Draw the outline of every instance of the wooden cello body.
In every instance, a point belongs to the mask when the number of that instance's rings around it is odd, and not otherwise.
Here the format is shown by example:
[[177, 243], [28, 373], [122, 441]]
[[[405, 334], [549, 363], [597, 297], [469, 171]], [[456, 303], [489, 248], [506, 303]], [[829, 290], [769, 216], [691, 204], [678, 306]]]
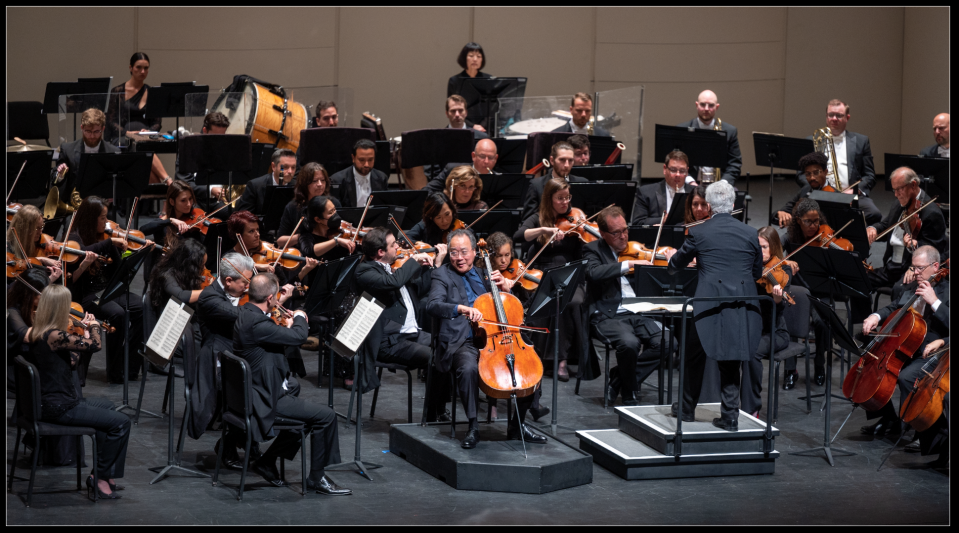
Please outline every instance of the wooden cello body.
[[[900, 416], [903, 422], [907, 423], [918, 432], [927, 431], [939, 418], [943, 412], [943, 398], [950, 391], [949, 363], [949, 349], [939, 356], [938, 361], [932, 361], [923, 366], [924, 373], [919, 379], [913, 392], [908, 395], [901, 409]], [[926, 367], [935, 367], [932, 371], [928, 371]]]

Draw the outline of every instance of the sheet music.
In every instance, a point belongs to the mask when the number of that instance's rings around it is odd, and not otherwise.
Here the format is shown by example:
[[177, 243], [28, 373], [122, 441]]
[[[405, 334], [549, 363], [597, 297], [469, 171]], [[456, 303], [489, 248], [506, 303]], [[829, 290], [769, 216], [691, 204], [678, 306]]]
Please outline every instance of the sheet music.
[[376, 322], [379, 316], [384, 310], [383, 306], [365, 294], [357, 302], [344, 324], [337, 333], [335, 340], [352, 353], [356, 352]]
[[661, 304], [649, 302], [634, 302], [636, 303], [623, 304], [622, 307], [633, 313], [639, 313], [648, 312], [656, 310], [664, 310], [670, 312], [680, 313], [682, 310], [683, 304]]
[[167, 303], [146, 345], [147, 350], [153, 352], [166, 360], [170, 360], [184, 330], [191, 318], [192, 312], [171, 298]]

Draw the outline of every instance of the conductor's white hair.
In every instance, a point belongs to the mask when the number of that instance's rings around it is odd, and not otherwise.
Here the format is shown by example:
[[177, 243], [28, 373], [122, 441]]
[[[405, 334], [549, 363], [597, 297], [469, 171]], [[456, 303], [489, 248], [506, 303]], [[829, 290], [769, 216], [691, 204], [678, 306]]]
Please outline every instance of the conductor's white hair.
[[732, 185], [725, 181], [717, 181], [707, 187], [705, 195], [706, 202], [709, 204], [714, 213], [731, 213], [735, 202], [735, 190]]

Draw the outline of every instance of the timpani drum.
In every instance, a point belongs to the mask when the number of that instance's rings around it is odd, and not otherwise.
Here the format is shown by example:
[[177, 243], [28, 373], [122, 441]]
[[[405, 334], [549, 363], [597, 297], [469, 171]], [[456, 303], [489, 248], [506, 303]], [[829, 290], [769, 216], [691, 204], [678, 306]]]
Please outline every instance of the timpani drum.
[[218, 111], [227, 116], [231, 124], [226, 133], [251, 135], [252, 142], [273, 144], [278, 148], [286, 148], [294, 151], [298, 149], [300, 130], [307, 128], [308, 114], [304, 105], [287, 98], [284, 89], [273, 90], [248, 80], [243, 87], [243, 97], [236, 102], [232, 102], [227, 94], [221, 95], [215, 102], [211, 111]]

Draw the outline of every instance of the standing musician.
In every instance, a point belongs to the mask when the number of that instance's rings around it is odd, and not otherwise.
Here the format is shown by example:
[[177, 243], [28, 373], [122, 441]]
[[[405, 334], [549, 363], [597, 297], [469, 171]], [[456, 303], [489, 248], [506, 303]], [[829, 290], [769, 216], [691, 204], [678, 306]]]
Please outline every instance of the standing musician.
[[45, 223], [39, 210], [31, 205], [24, 205], [17, 211], [9, 225], [6, 236], [6, 251], [13, 254], [17, 259], [26, 260], [34, 256], [38, 259], [50, 277], [50, 281], [56, 281], [62, 273], [60, 263], [54, 259], [46, 257], [38, 257], [40, 254], [38, 248]]
[[[69, 204], [71, 195], [79, 184], [78, 180], [81, 173], [81, 153], [119, 153], [120, 149], [115, 145], [103, 140], [103, 134], [106, 122], [106, 115], [98, 109], [92, 107], [81, 114], [80, 125], [82, 139], [63, 143], [59, 146], [57, 164], [55, 170], [51, 172], [51, 184], [59, 186], [59, 198]], [[57, 181], [56, 175], [66, 173], [62, 181]]]
[[950, 118], [950, 113], [942, 113], [934, 117], [933, 126], [933, 130], [936, 143], [922, 149], [919, 155], [926, 157], [931, 157], [950, 158], [950, 136], [949, 132]]
[[366, 205], [368, 197], [375, 191], [387, 190], [389, 177], [381, 171], [374, 168], [376, 153], [376, 146], [373, 141], [366, 139], [360, 139], [354, 145], [352, 151], [352, 166], [335, 173], [330, 178], [333, 184], [339, 185], [339, 200], [343, 208], [360, 207]]
[[551, 173], [532, 179], [529, 185], [524, 203], [522, 216], [524, 220], [537, 213], [538, 213], [546, 182], [551, 179], [556, 178], [572, 183], [586, 183], [590, 181], [583, 177], [571, 175], [570, 172], [574, 164], [575, 154], [573, 146], [563, 140], [552, 145], [550, 157]]
[[471, 166], [465, 165], [453, 169], [446, 179], [446, 186], [443, 192], [453, 200], [458, 210], [485, 210], [489, 207], [485, 202], [480, 199], [482, 193], [483, 183], [477, 172]]
[[[742, 157], [738, 139], [738, 129], [734, 126], [715, 117], [720, 106], [717, 95], [712, 90], [704, 90], [699, 94], [695, 103], [697, 113], [697, 117], [687, 122], [676, 125], [681, 127], [723, 131], [727, 133], [726, 139], [727, 149], [727, 160], [722, 170], [721, 178], [733, 186], [740, 174], [742, 163]], [[686, 179], [687, 183], [696, 183], [691, 176]], [[708, 167], [704, 167], [700, 170], [708, 173]]]
[[[259, 223], [257, 217], [248, 211], [235, 211], [227, 221], [227, 226], [231, 236], [240, 235], [242, 240], [234, 246], [233, 251], [240, 253], [253, 255], [262, 249], [264, 243], [260, 240]], [[288, 281], [296, 278], [301, 281], [315, 268], [318, 263], [314, 258], [307, 256], [303, 264], [294, 271], [285, 272], [279, 276]], [[275, 272], [276, 268], [271, 261], [256, 264], [256, 272]]]
[[338, 127], [338, 117], [339, 119], [336, 103], [332, 101], [321, 100], [316, 106], [315, 117], [315, 127], [322, 128]]
[[[780, 228], [788, 226], [791, 221], [791, 215], [793, 208], [799, 200], [809, 197], [812, 191], [823, 190], [828, 185], [831, 192], [837, 192], [832, 185], [826, 183], [826, 178], [828, 171], [828, 156], [818, 152], [813, 152], [800, 158], [797, 166], [802, 169], [807, 182], [781, 209], [774, 214], [775, 219], [771, 220], [771, 224], [778, 224]], [[860, 196], [859, 201], [859, 206], [862, 210], [867, 223], [875, 223], [882, 219], [882, 213], [871, 198]]]
[[[307, 219], [303, 223], [304, 231], [299, 234], [296, 246], [303, 256], [314, 262], [322, 256], [324, 260], [334, 260], [347, 256], [355, 251], [357, 244], [347, 238], [338, 236], [342, 220], [338, 214], [332, 197], [326, 196], [319, 196], [311, 199], [307, 204], [306, 215]], [[344, 249], [339, 251], [338, 247]]]
[[[920, 246], [932, 245], [943, 257], [948, 258], [948, 241], [943, 213], [937, 204], [933, 203], [919, 212], [918, 218], [922, 227], [913, 235], [910, 230], [910, 223], [902, 224], [891, 232], [883, 259], [883, 266], [870, 273], [870, 281], [876, 287], [891, 286], [903, 278], [911, 261], [912, 250]], [[925, 204], [932, 199], [920, 187], [920, 179], [914, 171], [907, 167], [900, 167], [890, 174], [890, 181], [898, 203], [893, 205], [887, 215], [879, 222], [867, 227], [867, 237], [871, 245], [877, 238], [878, 234], [887, 230], [917, 207]]]
[[450, 77], [448, 84], [448, 96], [453, 96], [460, 85], [459, 79], [464, 78], [491, 78], [489, 74], [481, 71], [485, 66], [485, 52], [480, 44], [473, 42], [468, 42], [462, 49], [457, 58], [457, 64], [465, 70], [460, 73]]
[[276, 469], [276, 459], [280, 456], [292, 461], [301, 446], [298, 432], [285, 431], [277, 435], [273, 427], [277, 417], [303, 422], [311, 436], [311, 449], [310, 474], [306, 481], [306, 488], [327, 495], [349, 495], [353, 491], [338, 486], [323, 472], [326, 466], [340, 461], [336, 413], [324, 405], [317, 405], [298, 398], [300, 387], [288, 368], [283, 352], [286, 346], [299, 346], [307, 340], [308, 330], [306, 314], [300, 310], [296, 311], [286, 327], [274, 323], [269, 316], [276, 305], [276, 295], [280, 288], [278, 279], [272, 274], [258, 274], [252, 278], [249, 289], [249, 302], [239, 308], [233, 331], [233, 353], [248, 362], [253, 391], [253, 409], [252, 440], [260, 442], [276, 437], [270, 447], [251, 466], [254, 471], [276, 487], [284, 485]]
[[587, 283], [589, 316], [597, 331], [615, 347], [618, 365], [610, 370], [609, 385], [606, 395], [610, 404], [614, 403], [617, 395], [621, 392], [624, 406], [638, 405], [638, 398], [642, 383], [658, 367], [663, 350], [661, 339], [662, 326], [650, 318], [630, 312], [622, 306], [624, 298], [635, 298], [635, 291], [631, 283], [631, 270], [653, 263], [643, 260], [618, 261], [619, 253], [626, 249], [628, 241], [628, 227], [621, 207], [613, 206], [603, 210], [596, 219], [603, 239], [586, 244], [583, 248], [583, 254], [589, 262], [586, 277]]
[[[863, 334], [867, 335], [875, 330], [879, 330], [886, 319], [899, 309], [914, 295], [921, 296], [912, 307], [922, 316], [927, 328], [923, 342], [915, 352], [912, 359], [903, 366], [898, 377], [898, 383], [901, 394], [900, 399], [900, 407], [917, 379], [922, 375], [925, 353], [924, 348], [932, 342], [949, 336], [949, 278], [943, 279], [933, 286], [929, 281], [938, 273], [941, 265], [939, 252], [933, 246], [925, 245], [918, 248], [911, 258], [911, 269], [914, 279], [910, 283], [894, 287], [891, 304], [868, 316], [862, 326]], [[896, 434], [901, 430], [898, 414], [891, 401], [877, 412], [867, 412], [867, 418], [881, 417], [877, 423], [860, 428], [863, 434], [881, 436], [888, 432]]]
[[[435, 365], [438, 371], [444, 374], [451, 371], [455, 373], [457, 390], [469, 421], [469, 428], [461, 447], [468, 449], [474, 448], [480, 439], [477, 412], [479, 387], [478, 350], [472, 343], [473, 332], [469, 324], [484, 318], [480, 311], [471, 306], [480, 295], [489, 292], [489, 283], [496, 283], [500, 290], [507, 292], [506, 281], [498, 270], [481, 275], [473, 265], [477, 250], [476, 241], [472, 232], [466, 229], [453, 231], [449, 237], [448, 246], [450, 262], [434, 270], [426, 310], [433, 316], [440, 319]], [[506, 437], [511, 440], [523, 439], [528, 443], [546, 443], [546, 438], [531, 432], [525, 424], [525, 416], [533, 400], [532, 395], [517, 398], [516, 402], [520, 415], [518, 420], [512, 416]]]
[[234, 206], [236, 211], [246, 210], [261, 216], [265, 215], [268, 187], [295, 185], [295, 173], [297, 165], [296, 154], [291, 150], [282, 148], [274, 151], [271, 160], [270, 173], [253, 179], [248, 182], [243, 194]]
[[456, 220], [457, 210], [455, 203], [444, 193], [432, 193], [425, 199], [423, 207], [422, 220], [406, 233], [410, 240], [424, 242], [432, 246], [444, 242], [447, 234], [451, 231]]
[[473, 124], [466, 119], [467, 115], [467, 102], [462, 96], [455, 94], [451, 94], [446, 100], [445, 108], [448, 121], [446, 128], [457, 129], [470, 129], [474, 137], [474, 144], [480, 140], [490, 138], [483, 126], [477, 124]]
[[673, 202], [674, 196], [679, 193], [689, 194], [693, 191], [694, 185], [684, 182], [689, 172], [689, 157], [680, 150], [674, 150], [666, 156], [663, 167], [664, 181], [642, 186], [637, 191], [632, 217], [632, 225], [651, 225], [661, 223], [663, 213], [668, 214]]
[[294, 197], [285, 208], [277, 232], [278, 237], [277, 246], [290, 245], [295, 245], [299, 237], [299, 230], [297, 235], [291, 235], [299, 219], [306, 215], [307, 203], [315, 197], [326, 195], [336, 208], [342, 207], [338, 199], [330, 195], [332, 190], [332, 185], [326, 170], [320, 163], [312, 162], [303, 166], [298, 174], [296, 185], [294, 189]]
[[589, 134], [597, 136], [611, 137], [611, 134], [605, 129], [598, 125], [594, 125], [590, 134], [589, 129], [589, 124], [592, 118], [592, 111], [593, 105], [592, 96], [584, 92], [578, 92], [572, 97], [569, 110], [571, 117], [567, 123], [551, 131], [554, 132], [570, 132], [585, 135]]
[[[729, 431], [737, 431], [740, 399], [740, 366], [757, 352], [762, 330], [758, 304], [743, 302], [696, 302], [693, 306], [693, 319], [686, 324], [686, 378], [683, 386], [682, 421], [693, 421], [701, 390], [706, 356], [718, 361], [721, 385], [721, 417], [712, 420], [714, 426]], [[689, 228], [689, 234], [680, 250], [665, 252], [669, 257], [668, 272], [675, 273], [696, 258], [699, 277], [695, 297], [732, 296], [756, 296], [756, 281], [763, 274], [762, 254], [755, 231], [731, 216], [735, 198], [735, 189], [727, 181], [718, 181], [707, 187], [706, 198], [714, 213], [709, 222]], [[679, 416], [680, 406], [674, 403], [674, 413]]]
[[[471, 155], [472, 161], [472, 168], [479, 174], [500, 174], [493, 170], [498, 159], [497, 148], [495, 143], [490, 139], [483, 139], [477, 142]], [[465, 165], [469, 166], [471, 163], [449, 163], [438, 176], [430, 180], [424, 188], [431, 193], [436, 192], [441, 192], [445, 189], [448, 190], [446, 183], [446, 179], [450, 172], [457, 167]]]
[[[831, 158], [829, 158], [827, 172], [836, 175], [843, 192], [851, 194], [855, 191], [848, 186], [857, 182], [860, 196], [868, 196], [876, 181], [874, 169], [873, 157], [870, 146], [869, 138], [863, 134], [847, 131], [847, 124], [851, 116], [849, 112], [850, 107], [841, 100], [833, 99], [827, 105], [827, 124], [832, 136], [836, 159], [839, 169], [833, 169]], [[804, 174], [801, 170], [797, 172], [797, 181], [800, 187], [805, 186], [808, 182]], [[811, 134], [807, 139], [814, 139]]]
[[[542, 270], [564, 265], [569, 262], [583, 258], [583, 243], [578, 234], [568, 234], [556, 227], [558, 219], [569, 214], [572, 210], [569, 183], [561, 178], [553, 178], [546, 182], [538, 212], [525, 219], [513, 236], [515, 241], [534, 243], [526, 257], [531, 257], [543, 248], [535, 266]], [[581, 283], [575, 290], [574, 294], [561, 318], [562, 339], [557, 339], [556, 334], [546, 336], [545, 343], [542, 335], [537, 336], [535, 350], [544, 359], [547, 374], [551, 374], [552, 365], [545, 363], [552, 360], [554, 342], [559, 342], [559, 354], [558, 379], [565, 382], [569, 380], [567, 361], [569, 354], [576, 356], [582, 372], [586, 360], [589, 343], [586, 320], [585, 289]], [[561, 149], [562, 157], [572, 159], [572, 150]], [[532, 324], [536, 326], [548, 327], [551, 320], [543, 319], [544, 323]]]

